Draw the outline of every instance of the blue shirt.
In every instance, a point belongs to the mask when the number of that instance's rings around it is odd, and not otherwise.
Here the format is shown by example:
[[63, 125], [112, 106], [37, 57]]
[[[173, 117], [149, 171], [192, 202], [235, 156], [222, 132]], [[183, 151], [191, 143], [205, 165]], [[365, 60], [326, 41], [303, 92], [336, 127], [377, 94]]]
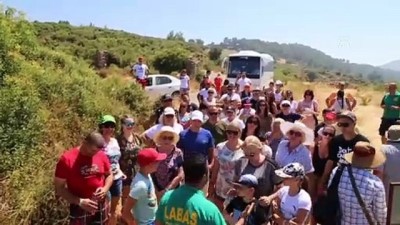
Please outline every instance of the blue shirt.
[[191, 128], [188, 128], [180, 133], [180, 138], [178, 144], [177, 142], [177, 147], [181, 149], [183, 153], [185, 159], [190, 157], [192, 155], [197, 154], [201, 154], [205, 156], [206, 157], [208, 157], [208, 153], [209, 149], [214, 148], [214, 140], [212, 134], [208, 130], [201, 128], [200, 128], [199, 132], [194, 132], [189, 129]]

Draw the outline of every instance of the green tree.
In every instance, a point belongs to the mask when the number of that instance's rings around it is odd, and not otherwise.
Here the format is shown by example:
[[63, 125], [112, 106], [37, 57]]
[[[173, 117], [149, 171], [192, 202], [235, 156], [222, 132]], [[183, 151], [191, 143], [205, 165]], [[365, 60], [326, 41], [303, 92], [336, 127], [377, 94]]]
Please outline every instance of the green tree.
[[222, 49], [220, 48], [211, 48], [208, 53], [209, 59], [215, 61], [220, 59], [222, 53]]
[[307, 74], [307, 77], [309, 81], [313, 82], [317, 77], [317, 73], [313, 71], [309, 71]]
[[161, 52], [156, 55], [155, 56], [153, 60], [153, 65], [160, 73], [164, 73], [168, 74], [174, 71], [178, 71], [185, 67], [186, 62], [189, 56], [189, 52], [184, 49], [180, 48], [176, 48], [178, 49], [167, 49]]
[[185, 39], [182, 32], [177, 32], [175, 33], [174, 31], [170, 31], [168, 35], [167, 36], [167, 40], [175, 40], [185, 42]]

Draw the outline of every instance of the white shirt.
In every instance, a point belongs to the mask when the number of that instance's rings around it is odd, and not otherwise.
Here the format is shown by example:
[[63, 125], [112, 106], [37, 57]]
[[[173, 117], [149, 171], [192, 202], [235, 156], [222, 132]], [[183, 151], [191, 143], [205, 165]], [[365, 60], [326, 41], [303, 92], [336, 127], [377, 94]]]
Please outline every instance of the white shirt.
[[105, 148], [104, 150], [110, 161], [111, 167], [112, 172], [114, 176], [114, 180], [116, 180], [120, 179], [123, 175], [123, 174], [120, 168], [119, 161], [121, 154], [120, 147], [117, 140], [115, 138], [111, 138], [109, 142], [107, 143]]
[[[163, 126], [166, 126], [162, 124], [158, 124], [151, 127], [143, 133], [148, 137], [148, 138], [153, 140], [154, 136], [160, 131]], [[182, 125], [178, 123], [175, 123], [173, 126], [174, 131], [179, 135], [180, 132], [184, 130]]]
[[204, 104], [207, 106], [216, 105], [216, 99], [213, 97], [209, 102], [208, 98], [205, 98], [204, 100]]
[[252, 115], [255, 115], [256, 111], [255, 109], [251, 108], [242, 108], [241, 110], [240, 108], [239, 114], [239, 118], [240, 118], [245, 121], [248, 120], [246, 119]]
[[245, 86], [247, 85], [251, 85], [252, 83], [250, 79], [246, 77], [244, 78], [239, 78], [237, 82], [235, 83], [239, 85], [239, 92], [242, 92], [243, 91]]
[[134, 72], [135, 76], [139, 79], [145, 79], [146, 77], [146, 73], [148, 70], [148, 69], [147, 65], [143, 64], [135, 64], [132, 69]]
[[221, 96], [220, 100], [218, 100], [222, 102], [226, 101], [230, 101], [232, 100], [240, 102], [241, 100], [241, 98], [239, 94], [235, 93], [234, 93], [231, 95], [225, 94]]
[[199, 95], [203, 97], [202, 98], [203, 100], [207, 98], [208, 98], [208, 89], [203, 88], [203, 89], [200, 90]]
[[187, 74], [185, 75], [181, 75], [180, 78], [181, 83], [180, 87], [181, 89], [185, 89], [189, 88], [189, 84], [190, 78]]
[[293, 196], [289, 195], [289, 186], [285, 186], [278, 190], [278, 196], [281, 201], [280, 205], [280, 209], [283, 216], [286, 220], [290, 220], [296, 217], [297, 213], [299, 209], [304, 209], [310, 211], [311, 209], [312, 203], [310, 195], [304, 190], [302, 188], [300, 191], [297, 195]]

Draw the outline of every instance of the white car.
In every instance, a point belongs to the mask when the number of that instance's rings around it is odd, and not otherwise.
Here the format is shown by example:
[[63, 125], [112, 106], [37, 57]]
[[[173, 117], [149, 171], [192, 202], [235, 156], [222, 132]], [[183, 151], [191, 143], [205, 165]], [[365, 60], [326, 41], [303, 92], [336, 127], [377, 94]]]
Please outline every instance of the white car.
[[149, 75], [147, 79], [147, 84], [145, 88], [146, 91], [149, 95], [154, 96], [158, 96], [166, 94], [170, 94], [174, 97], [179, 96], [180, 92], [180, 88], [181, 82], [179, 78], [170, 75], [164, 74], [155, 74], [153, 75]]

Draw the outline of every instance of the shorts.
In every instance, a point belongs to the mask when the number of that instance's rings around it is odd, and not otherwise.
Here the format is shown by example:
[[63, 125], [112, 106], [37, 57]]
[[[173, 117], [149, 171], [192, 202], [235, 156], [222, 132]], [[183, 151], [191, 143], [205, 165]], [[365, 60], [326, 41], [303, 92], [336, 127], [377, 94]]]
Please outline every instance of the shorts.
[[118, 180], [114, 180], [112, 185], [109, 190], [111, 197], [120, 197], [122, 194], [122, 179], [116, 179]]
[[381, 122], [379, 129], [379, 135], [381, 136], [385, 136], [386, 133], [390, 126], [395, 125], [400, 123], [396, 122], [399, 120], [397, 119], [391, 119], [387, 118], [383, 118], [382, 117]]
[[69, 214], [70, 225], [85, 225], [100, 224], [104, 224], [108, 221], [109, 207], [109, 202], [107, 198], [101, 203], [97, 203], [99, 204], [99, 210], [92, 214], [84, 210], [77, 205], [71, 204], [70, 207], [70, 216]]

